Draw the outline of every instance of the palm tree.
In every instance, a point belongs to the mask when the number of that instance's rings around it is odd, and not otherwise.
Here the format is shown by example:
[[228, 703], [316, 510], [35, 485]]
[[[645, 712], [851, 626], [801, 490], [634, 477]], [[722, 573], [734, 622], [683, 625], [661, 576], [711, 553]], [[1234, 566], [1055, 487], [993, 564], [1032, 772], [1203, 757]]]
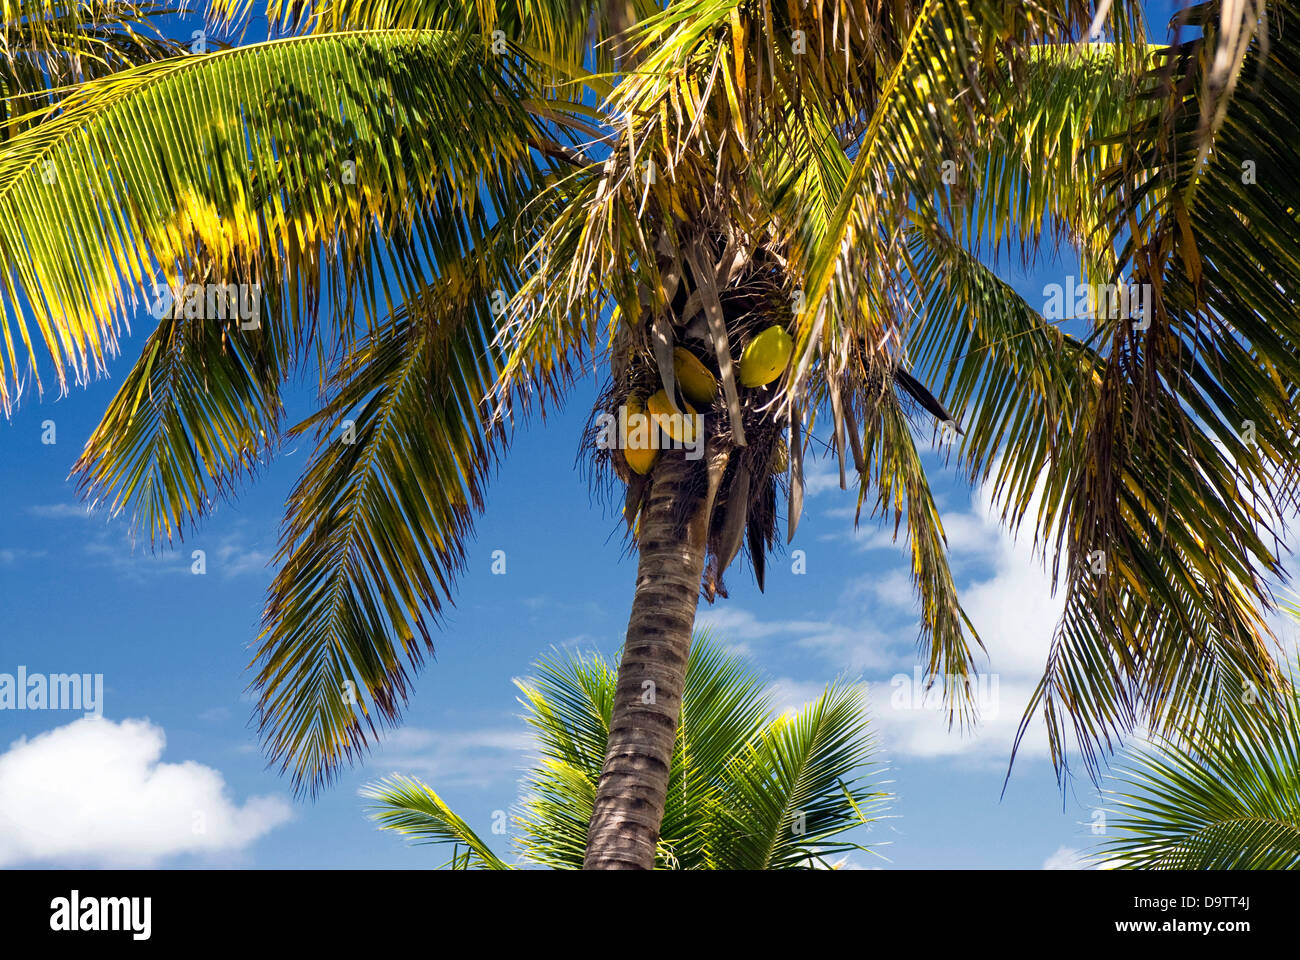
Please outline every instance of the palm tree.
[[[655, 867], [673, 869], [795, 869], [829, 865], [831, 858], [870, 848], [842, 839], [847, 830], [873, 823], [887, 797], [864, 778], [874, 749], [860, 688], [838, 682], [800, 710], [774, 715], [762, 681], [744, 662], [701, 633], [693, 638]], [[512, 830], [518, 857], [527, 863], [561, 869], [582, 868], [591, 812], [606, 752], [616, 688], [615, 671], [599, 655], [553, 654], [537, 661], [537, 678], [516, 682], [538, 750]], [[507, 870], [510, 866], [429, 787], [411, 778], [397, 776], [370, 784], [363, 793], [372, 800], [372, 816], [381, 826], [425, 843], [453, 844], [452, 866]]]
[[[1274, 699], [1285, 684], [1268, 651], [1266, 578], [1282, 574], [1267, 519], [1295, 495], [1295, 401], [1300, 365], [1293, 158], [1276, 146], [1294, 126], [1294, 3], [1203, 5], [1188, 12], [1190, 40], [1152, 48], [1132, 3], [972, 1], [726, 0], [465, 4], [442, 0], [267, 2], [273, 40], [126, 70], [76, 86], [47, 119], [0, 150], [0, 405], [9, 408], [20, 385], [18, 340], [33, 369], [41, 339], [61, 387], [103, 368], [121, 326], [160, 272], [167, 283], [241, 284], [260, 295], [259, 317], [235, 319], [186, 294], [151, 334], [76, 465], [87, 497], [130, 512], [152, 540], [172, 540], [255, 474], [284, 440], [315, 432], [317, 451], [290, 498], [258, 655], [259, 720], [268, 755], [310, 792], [362, 755], [379, 725], [396, 723], [460, 567], [484, 487], [517, 422], [564, 401], [579, 371], [603, 361], [610, 383], [593, 414], [594, 435], [661, 389], [660, 412], [696, 409], [704, 417], [693, 451], [595, 447], [598, 476], [621, 482], [639, 569], [586, 855], [588, 867], [654, 865], [698, 597], [725, 595], [724, 573], [745, 553], [760, 583], [783, 511], [788, 542], [801, 514], [805, 449], [818, 418], [861, 508], [907, 526], [928, 675], [945, 690], [951, 722], [971, 723], [974, 631], [960, 606], [910, 413], [942, 418], [968, 479], [992, 482], [1010, 528], [1029, 517], [1067, 601], [1032, 713], [1043, 710], [1061, 775], [1071, 728], [1089, 770], [1137, 723], [1176, 735], [1196, 710], [1220, 710], [1229, 666]], [[1106, 313], [1075, 337], [995, 276], [985, 254], [1068, 238], [1087, 281], [1150, 284], [1148, 321]], [[319, 378], [320, 409], [296, 426], [285, 425], [280, 385], [304, 369]], [[218, 0], [211, 16], [236, 22], [252, 4]], [[745, 350], [790, 341], [747, 372]], [[1269, 186], [1246, 189], [1244, 162]]]
[[1227, 723], [1207, 731], [1194, 743], [1160, 739], [1143, 749], [1132, 749], [1110, 792], [1125, 815], [1106, 824], [1116, 834], [1098, 846], [1096, 859], [1105, 865], [1125, 869], [1300, 869], [1300, 697], [1294, 693], [1279, 705], [1261, 699], [1252, 688], [1243, 686]]

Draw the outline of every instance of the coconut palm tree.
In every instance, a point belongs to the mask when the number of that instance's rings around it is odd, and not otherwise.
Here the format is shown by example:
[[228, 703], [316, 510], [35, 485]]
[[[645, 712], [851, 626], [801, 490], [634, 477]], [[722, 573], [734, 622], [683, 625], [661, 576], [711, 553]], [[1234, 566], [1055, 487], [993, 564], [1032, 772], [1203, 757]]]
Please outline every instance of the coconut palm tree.
[[[874, 749], [860, 688], [839, 682], [799, 710], [775, 715], [763, 682], [745, 663], [702, 633], [693, 639], [684, 687], [664, 818], [656, 855], [657, 869], [795, 869], [827, 866], [852, 851], [876, 851], [843, 838], [849, 830], [876, 822], [887, 797], [866, 778]], [[538, 748], [512, 828], [518, 861], [560, 869], [582, 868], [588, 827], [606, 752], [616, 688], [616, 671], [599, 656], [554, 653], [537, 661], [535, 679], [515, 680]], [[510, 866], [428, 786], [409, 778], [397, 776], [370, 784], [365, 790], [378, 825], [425, 843], [453, 845], [452, 867], [507, 870]]]
[[[178, 288], [76, 465], [87, 497], [130, 513], [154, 541], [179, 536], [259, 470], [283, 440], [315, 432], [317, 451], [290, 498], [258, 656], [259, 717], [268, 755], [310, 792], [362, 755], [379, 726], [396, 723], [460, 568], [484, 487], [517, 422], [564, 402], [577, 375], [598, 360], [610, 377], [592, 418], [596, 475], [620, 484], [639, 569], [586, 855], [588, 867], [654, 865], [698, 598], [725, 595], [729, 565], [745, 554], [760, 584], [783, 516], [787, 541], [797, 532], [808, 436], [819, 425], [867, 511], [907, 526], [928, 675], [945, 690], [952, 722], [971, 722], [974, 631], [960, 606], [920, 451], [926, 413], [942, 420], [968, 478], [992, 483], [1009, 527], [1030, 521], [1067, 601], [1032, 712], [1043, 711], [1061, 774], [1071, 731], [1089, 770], [1137, 723], [1175, 734], [1197, 710], [1218, 710], [1229, 665], [1274, 698], [1285, 683], [1268, 652], [1266, 578], [1281, 573], [1266, 522], [1295, 492], [1295, 398], [1300, 368], [1293, 158], [1276, 146], [1294, 123], [1292, 3], [1200, 5], [1175, 45], [1151, 47], [1134, 4], [992, 0], [701, 0], [487, 4], [268, 0], [272, 40], [138, 67], [76, 86], [50, 116], [0, 150], [1, 406], [12, 404], [43, 341], [60, 387], [103, 369], [131, 312], [159, 281]], [[1086, 282], [1149, 284], [1146, 319], [1103, 311], [1077, 336], [1020, 296], [986, 264], [989, 253], [1071, 241]], [[321, 405], [304, 423], [285, 425], [280, 386], [303, 369], [319, 378]], [[643, 401], [658, 418], [649, 436], [682, 442], [657, 454], [619, 438]], [[223, 305], [231, 283], [258, 293], [258, 316], [233, 318]], [[218, 0], [211, 16], [237, 22], [252, 4]], [[695, 409], [703, 424], [662, 418]]]
[[[1158, 738], [1138, 748], [1130, 748], [1108, 794], [1124, 815], [1106, 822], [1108, 839], [1097, 846], [1095, 860], [1105, 866], [1120, 869], [1300, 869], [1300, 697], [1294, 693], [1279, 704], [1262, 699], [1253, 688], [1243, 684], [1223, 723], [1207, 729], [1193, 741]], [[1300, 620], [1300, 609], [1290, 607], [1290, 614]]]

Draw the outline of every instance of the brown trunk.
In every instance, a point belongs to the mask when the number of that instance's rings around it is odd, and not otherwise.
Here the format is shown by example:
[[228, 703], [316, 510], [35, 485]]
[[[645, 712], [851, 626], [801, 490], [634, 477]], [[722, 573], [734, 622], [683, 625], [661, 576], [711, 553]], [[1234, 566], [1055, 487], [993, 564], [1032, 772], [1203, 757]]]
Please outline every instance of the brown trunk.
[[641, 517], [637, 582], [616, 689], [608, 746], [589, 827], [584, 869], [652, 869], [665, 803], [675, 736], [705, 556], [708, 506], [701, 502], [685, 531], [674, 532], [674, 511], [691, 471], [699, 466], [685, 460], [682, 451], [665, 451], [654, 469], [650, 496]]

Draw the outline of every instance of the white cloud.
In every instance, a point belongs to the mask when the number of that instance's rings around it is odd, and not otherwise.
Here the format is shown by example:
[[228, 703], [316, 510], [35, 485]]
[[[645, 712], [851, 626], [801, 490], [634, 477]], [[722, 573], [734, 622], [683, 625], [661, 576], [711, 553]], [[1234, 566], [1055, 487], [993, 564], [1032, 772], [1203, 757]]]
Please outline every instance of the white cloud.
[[[974, 579], [959, 588], [960, 599], [987, 650], [987, 657], [975, 650], [980, 676], [975, 690], [980, 719], [975, 729], [950, 728], [936, 696], [926, 697], [916, 676], [915, 657], [901, 658], [892, 665], [899, 671], [872, 684], [872, 707], [884, 744], [895, 753], [921, 757], [963, 757], [979, 763], [1004, 764], [1010, 753], [1024, 711], [1045, 664], [1051, 638], [1063, 608], [1063, 598], [1052, 596], [1051, 581], [1027, 534], [1015, 539], [1001, 525], [984, 489], [972, 494], [970, 511], [944, 516], [954, 567], [964, 564]], [[904, 577], [900, 571], [893, 575], [875, 576], [872, 581], [878, 600], [897, 607]], [[1022, 756], [1046, 755], [1048, 742], [1040, 719], [1030, 724], [1020, 748]]]
[[1044, 667], [1053, 633], [1064, 608], [1064, 595], [1053, 596], [1050, 577], [1024, 537], [1014, 541], [991, 520], [985, 518], [986, 528], [993, 547], [987, 554], [991, 563], [990, 577], [976, 580], [959, 591], [963, 606], [988, 650], [989, 664], [992, 670], [1019, 677], [1039, 677]]
[[158, 576], [179, 575], [194, 576], [195, 553], [201, 551], [206, 576], [227, 579], [251, 574], [269, 576], [270, 553], [257, 549], [248, 542], [242, 525], [219, 537], [195, 537], [181, 546], [162, 544], [154, 549], [145, 544], [134, 543], [129, 535], [106, 529], [85, 545], [84, 552], [96, 563], [106, 566], [128, 580], [139, 582]]
[[386, 735], [380, 745], [377, 760], [396, 773], [422, 778], [435, 790], [468, 786], [486, 788], [517, 780], [535, 746], [534, 736], [527, 728], [515, 727], [444, 731], [413, 727], [399, 728]]
[[[898, 545], [891, 542], [892, 528], [861, 528], [850, 535], [860, 549], [898, 549], [898, 559], [849, 584], [837, 607], [818, 620], [761, 620], [749, 611], [729, 606], [700, 613], [700, 623], [714, 628], [721, 639], [744, 644], [780, 639], [784, 646], [812, 651], [852, 675], [866, 674], [870, 681], [870, 709], [883, 745], [896, 755], [930, 758], [953, 758], [983, 766], [999, 766], [1007, 763], [1026, 706], [1045, 666], [1050, 643], [1063, 608], [1063, 596], [1052, 596], [1051, 579], [1027, 529], [1017, 539], [1004, 529], [985, 488], [970, 493], [967, 509], [947, 510], [943, 518], [961, 601], [988, 652], [974, 651], [980, 678], [975, 682], [980, 721], [972, 730], [948, 725], [946, 712], [924, 695], [914, 673], [918, 662], [915, 644], [919, 613], [911, 577], [904, 530]], [[782, 707], [800, 705], [822, 689], [784, 679], [776, 686]], [[1031, 723], [1019, 750], [1023, 757], [1047, 755], [1047, 736], [1040, 717]], [[819, 471], [821, 490], [832, 473], [825, 462]], [[1034, 517], [1036, 508], [1032, 503], [1027, 514]]]
[[[820, 457], [806, 457], [804, 461], [804, 480], [805, 496], [809, 498], [815, 497], [827, 491], [839, 489], [839, 471], [838, 460], [833, 456], [824, 456]], [[851, 468], [846, 474], [846, 484], [849, 489], [856, 489]]]
[[789, 678], [780, 678], [766, 690], [776, 714], [795, 713], [819, 698], [826, 690], [826, 683], [810, 681], [800, 681]]
[[0, 566], [10, 566], [45, 556], [45, 551], [34, 551], [21, 548], [0, 548]]
[[825, 515], [836, 519], [845, 518], [849, 521], [842, 530], [820, 535], [817, 539], [821, 541], [848, 541], [860, 551], [884, 550], [896, 552], [904, 556], [910, 556], [910, 547], [907, 540], [906, 525], [901, 526], [895, 539], [892, 518], [886, 522], [871, 514], [870, 505], [864, 505], [860, 520], [856, 525], [851, 522], [857, 510], [853, 507], [827, 511]]
[[904, 613], [913, 614], [918, 610], [918, 601], [915, 593], [914, 582], [908, 570], [903, 568], [896, 568], [887, 572], [859, 579], [850, 589], [850, 595], [858, 595], [865, 594], [881, 605]]
[[47, 519], [89, 519], [98, 515], [87, 506], [64, 503], [37, 505], [31, 506], [27, 511], [34, 516]]
[[[885, 746], [896, 754], [935, 758], [952, 757], [989, 765], [1006, 764], [1022, 715], [1045, 666], [1052, 638], [1064, 608], [1063, 591], [1053, 597], [1051, 580], [1042, 553], [1033, 549], [1031, 524], [1038, 511], [1037, 497], [1030, 503], [1020, 536], [1014, 537], [999, 523], [1000, 509], [992, 504], [988, 486], [973, 491], [968, 512], [946, 512], [943, 518], [961, 602], [987, 648], [987, 660], [977, 652], [977, 664], [984, 682], [980, 725], [973, 731], [949, 730], [943, 710], [908, 706], [908, 697], [897, 697], [915, 688], [914, 659], [898, 658], [894, 676], [875, 674], [871, 686], [872, 711]], [[896, 574], [881, 573], [856, 584], [852, 595], [874, 597], [873, 611], [888, 612], [899, 605], [902, 579]], [[1021, 756], [1046, 756], [1049, 748], [1042, 714], [1033, 717], [1020, 750]], [[1286, 651], [1295, 657], [1300, 645], [1300, 626], [1281, 615], [1271, 621]], [[863, 549], [885, 546], [880, 531], [860, 532], [857, 540]], [[1133, 732], [1132, 742], [1140, 743], [1143, 731]], [[889, 685], [900, 673], [906, 684]]]
[[277, 796], [250, 797], [240, 806], [229, 798], [221, 772], [195, 762], [161, 763], [165, 742], [164, 729], [146, 720], [113, 721], [90, 716], [29, 739], [18, 738], [0, 758], [0, 821], [7, 825], [0, 833], [0, 866], [27, 863], [87, 862], [107, 866], [147, 866], [176, 855], [227, 852], [243, 849], [293, 816], [289, 802]]
[[1047, 870], [1080, 870], [1089, 868], [1082, 851], [1065, 846], [1061, 846], [1043, 862], [1042, 869]]
[[[892, 754], [923, 758], [959, 758], [979, 766], [1000, 767], [1006, 765], [1022, 715], [1034, 687], [1033, 683], [1026, 681], [1017, 682], [985, 671], [975, 683], [975, 698], [979, 708], [979, 723], [972, 728], [962, 729], [958, 722], [949, 727], [946, 710], [941, 708], [936, 687], [927, 697], [913, 670], [898, 674], [888, 680], [871, 683], [869, 691], [872, 718], [884, 744]], [[1034, 721], [1028, 729], [1019, 751], [1022, 757], [1047, 755], [1047, 738], [1041, 722]]]
[[833, 619], [815, 620], [760, 620], [750, 612], [736, 607], [726, 606], [708, 609], [698, 615], [697, 628], [711, 631], [714, 639], [739, 655], [752, 656], [752, 642], [780, 638], [784, 646], [804, 648], [823, 655], [839, 668], [853, 673], [883, 668], [894, 661], [888, 649], [891, 642], [889, 637], [868, 626], [847, 626]]
[[761, 621], [750, 612], [734, 606], [712, 607], [699, 615], [699, 625], [717, 633], [719, 639], [724, 641], [743, 640], [756, 640], [798, 633], [816, 634], [825, 631], [830, 624], [824, 621], [787, 620], [781, 621]]
[[842, 670], [852, 674], [882, 669], [894, 662], [895, 655], [891, 648], [896, 643], [891, 637], [865, 624], [849, 627], [826, 622], [793, 642], [795, 646], [821, 654]]
[[248, 574], [266, 574], [271, 558], [271, 554], [248, 547], [236, 535], [225, 539], [218, 544], [214, 552], [216, 560], [215, 569], [222, 577], [227, 578]]
[[1001, 539], [995, 535], [998, 531], [991, 506], [977, 494], [972, 502], [973, 510], [968, 513], [945, 513], [941, 518], [950, 553], [983, 556], [998, 550]]

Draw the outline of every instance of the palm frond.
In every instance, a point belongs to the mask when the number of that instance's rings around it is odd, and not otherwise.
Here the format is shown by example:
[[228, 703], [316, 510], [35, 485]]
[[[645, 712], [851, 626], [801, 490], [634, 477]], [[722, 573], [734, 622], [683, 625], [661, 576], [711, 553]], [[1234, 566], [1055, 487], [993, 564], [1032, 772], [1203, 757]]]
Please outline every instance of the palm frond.
[[1130, 752], [1107, 792], [1108, 801], [1119, 808], [1120, 817], [1106, 819], [1108, 839], [1099, 845], [1094, 856], [1100, 863], [1125, 869], [1300, 869], [1300, 702], [1293, 694], [1280, 703], [1266, 701], [1239, 679], [1222, 724], [1204, 729], [1195, 741], [1160, 739]]
[[862, 810], [876, 806], [885, 795], [865, 788], [855, 777], [867, 762], [872, 745], [860, 687], [841, 683], [832, 686], [815, 701], [794, 715], [778, 716], [727, 768], [723, 780], [725, 830], [720, 858], [736, 869], [769, 869], [810, 868], [827, 856], [861, 847], [835, 840], [854, 827], [870, 822]]
[[[1107, 358], [1088, 420], [1073, 448], [1076, 464], [1051, 480], [1040, 518], [1070, 517], [1061, 533], [1070, 583], [1064, 620], [1036, 700], [1047, 712], [1058, 767], [1063, 761], [1061, 725], [1073, 726], [1090, 773], [1097, 773], [1097, 747], [1109, 748], [1139, 720], [1160, 735], [1193, 737], [1218, 714], [1231, 709], [1235, 676], [1244, 677], [1265, 701], [1278, 702], [1287, 695], [1264, 615], [1273, 604], [1269, 581], [1284, 581], [1280, 520], [1296, 502], [1299, 446], [1295, 410], [1300, 338], [1295, 308], [1300, 278], [1293, 242], [1300, 199], [1292, 196], [1294, 157], [1281, 158], [1274, 148], [1275, 130], [1288, 122], [1300, 85], [1294, 65], [1300, 46], [1272, 20], [1251, 42], [1244, 70], [1254, 80], [1214, 106], [1216, 150], [1205, 160], [1203, 80], [1212, 67], [1206, 37], [1173, 44], [1148, 71], [1148, 86], [1171, 101], [1156, 114], [1138, 113], [1125, 137], [1131, 148], [1100, 182], [1112, 200], [1105, 214], [1123, 245], [1116, 265], [1151, 290], [1146, 318], [1099, 318], [1094, 339]], [[1194, 11], [1208, 28], [1221, 13], [1212, 3]], [[1273, 186], [1259, 188], [1252, 170]]]
[[491, 344], [495, 318], [490, 292], [500, 274], [489, 247], [482, 261], [448, 273], [348, 353], [334, 373], [330, 395], [321, 410], [294, 430], [317, 429], [317, 450], [291, 497], [277, 561], [281, 567], [269, 590], [256, 682], [262, 728], [271, 756], [292, 772], [297, 787], [313, 791], [364, 750], [377, 722], [395, 723], [408, 692], [409, 668], [417, 668], [432, 645], [430, 622], [450, 599], [453, 581], [462, 564], [474, 511], [482, 508], [483, 486], [505, 435], [490, 426], [482, 403], [499, 369]]
[[[174, 277], [201, 259], [202, 240], [216, 237], [235, 249], [217, 264], [224, 280], [284, 286], [279, 323], [315, 314], [325, 280], [340, 317], [360, 306], [371, 323], [419, 289], [430, 264], [457, 260], [487, 228], [485, 208], [507, 216], [530, 197], [538, 164], [528, 145], [539, 128], [524, 106], [517, 57], [494, 57], [466, 32], [406, 31], [330, 34], [288, 39], [147, 65], [84, 84], [61, 103], [59, 115], [12, 139], [0, 159], [0, 249], [5, 261], [0, 309], [0, 405], [8, 410], [21, 383], [17, 339], [34, 366], [37, 357], [27, 315], [52, 358], [60, 386], [102, 368], [140, 288], [160, 273]], [[122, 197], [110, 215], [102, 212], [96, 198]], [[382, 279], [373, 264], [381, 240], [386, 251]], [[438, 222], [458, 224], [461, 229], [436, 233]], [[244, 275], [229, 276], [236, 258]]]
[[[180, 535], [219, 499], [232, 495], [241, 479], [251, 477], [272, 455], [281, 435], [283, 409], [279, 391], [299, 346], [283, 330], [265, 323], [260, 302], [252, 319], [244, 320], [232, 309], [228, 321], [184, 317], [184, 300], [166, 293], [154, 302], [164, 313], [85, 446], [72, 472], [79, 475], [80, 493], [93, 502], [101, 495], [109, 499], [110, 514], [133, 504], [132, 528], [147, 531], [151, 541]], [[256, 326], [259, 335], [246, 335]]]
[[[383, 829], [395, 831], [421, 844], [450, 844], [466, 846], [467, 864], [479, 869], [509, 870], [514, 868], [498, 857], [485, 842], [428, 787], [416, 780], [395, 775], [366, 785], [361, 795], [370, 801], [370, 816]], [[460, 862], [453, 857], [455, 865], [460, 866]]]
[[0, 31], [0, 136], [6, 138], [46, 118], [67, 87], [140, 64], [175, 56], [183, 51], [181, 45], [163, 35], [157, 20], [175, 11], [160, 3], [116, 0], [5, 0], [0, 11]]
[[912, 427], [895, 393], [890, 389], [868, 393], [865, 404], [864, 466], [860, 475], [858, 512], [870, 497], [875, 501], [872, 512], [887, 520], [892, 516], [895, 537], [905, 516], [912, 558], [911, 571], [921, 605], [919, 646], [927, 659], [926, 672], [930, 682], [939, 683], [950, 721], [966, 726], [977, 721], [977, 706], [972, 698], [972, 682], [977, 672], [968, 637], [984, 648], [975, 629], [962, 608], [948, 562], [947, 545], [942, 523], [912, 433]]
[[[872, 748], [860, 687], [837, 684], [796, 716], [773, 717], [763, 681], [741, 660], [705, 634], [692, 645], [657, 864], [660, 869], [791, 869], [825, 865], [825, 857], [870, 848], [841, 839], [845, 832], [871, 823], [886, 797], [869, 782]], [[589, 820], [605, 753], [616, 673], [601, 657], [556, 652], [539, 659], [535, 678], [517, 681], [527, 722], [536, 735], [537, 759], [525, 782], [526, 793], [515, 817], [518, 852], [529, 862], [558, 869], [582, 867]], [[426, 786], [410, 781], [372, 786], [368, 794], [380, 800], [384, 827], [426, 838], [429, 842], [466, 844], [478, 856], [472, 832]]]

